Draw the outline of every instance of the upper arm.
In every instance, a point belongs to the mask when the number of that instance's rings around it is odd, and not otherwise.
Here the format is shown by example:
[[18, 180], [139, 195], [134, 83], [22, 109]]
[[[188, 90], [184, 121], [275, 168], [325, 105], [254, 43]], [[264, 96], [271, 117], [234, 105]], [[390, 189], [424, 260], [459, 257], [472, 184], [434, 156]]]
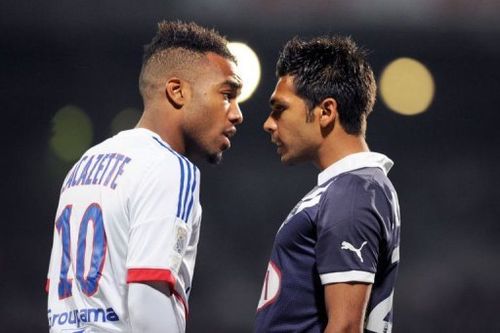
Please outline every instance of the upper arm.
[[350, 332], [355, 332], [359, 333], [363, 332], [363, 324], [367, 305], [371, 291], [371, 284], [359, 283], [333, 283], [324, 286], [325, 303], [328, 319], [328, 324], [325, 333]]
[[380, 250], [383, 246], [383, 233], [377, 208], [372, 204], [376, 195], [373, 191], [367, 190], [367, 183], [356, 177], [349, 176], [341, 179], [330, 186], [321, 199], [317, 222], [317, 239], [316, 252], [317, 268], [323, 285], [334, 283], [356, 282], [365, 283], [373, 283], [377, 269]]
[[378, 194], [361, 178], [348, 176], [341, 179], [327, 190], [322, 199], [317, 222], [317, 241], [316, 250], [317, 268], [324, 288], [325, 304], [327, 310], [328, 320], [327, 332], [363, 332], [365, 313], [377, 269], [380, 252], [384, 245], [384, 232], [380, 222], [379, 209], [375, 203]]
[[184, 255], [191, 239], [192, 231], [192, 223], [197, 215], [194, 211], [198, 201], [197, 196], [199, 177], [195, 166], [182, 159], [172, 156], [171, 160], [161, 160], [150, 168], [130, 198], [129, 206], [130, 226], [128, 236], [127, 270], [128, 268], [127, 282], [163, 281], [169, 283], [171, 290], [175, 286], [178, 272]]

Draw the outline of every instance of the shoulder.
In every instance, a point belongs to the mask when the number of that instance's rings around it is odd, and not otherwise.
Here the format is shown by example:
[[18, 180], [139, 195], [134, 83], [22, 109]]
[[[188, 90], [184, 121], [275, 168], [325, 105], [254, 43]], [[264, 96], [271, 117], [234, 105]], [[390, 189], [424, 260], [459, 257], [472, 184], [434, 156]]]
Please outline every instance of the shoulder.
[[[133, 211], [138, 212], [137, 214], [162, 214], [166, 211], [170, 211], [177, 212], [175, 216], [184, 220], [188, 218], [193, 205], [197, 205], [200, 179], [198, 168], [184, 156], [175, 151], [165, 142], [155, 136], [150, 136], [145, 138], [140, 151], [137, 151], [138, 147], [132, 148], [136, 157], [140, 159], [139, 164], [134, 174], [138, 177], [130, 180], [134, 187], [130, 190], [130, 201], [133, 206]], [[146, 218], [135, 218], [135, 220], [143, 220]]]
[[392, 189], [392, 185], [388, 179], [380, 168], [368, 167], [344, 173], [332, 179], [327, 189], [324, 194], [324, 199], [332, 199], [344, 201], [353, 201], [360, 202], [359, 198], [366, 198], [373, 197], [377, 195], [385, 195], [386, 190]]
[[157, 135], [150, 131], [142, 129], [135, 129], [122, 132], [111, 139], [110, 144], [121, 147], [135, 158], [136, 162], [141, 169], [146, 172], [165, 171], [182, 173], [195, 172], [196, 166], [187, 158], [173, 149]]
[[[156, 191], [159, 189], [176, 191], [174, 190], [179, 187], [193, 186], [193, 182], [199, 183], [199, 171], [195, 165], [184, 156], [174, 150], [156, 134], [148, 130], [142, 129], [131, 129], [133, 130], [124, 131], [94, 147], [89, 151], [93, 154], [104, 154], [112, 156], [117, 155], [126, 156], [128, 161], [125, 171], [121, 177], [122, 191], [137, 193]], [[103, 168], [113, 169], [114, 163], [105, 163]]]
[[365, 168], [341, 174], [333, 179], [332, 179], [327, 189], [322, 196], [319, 209], [319, 215], [334, 217], [336, 221], [345, 220], [349, 221], [361, 219], [362, 216], [371, 215], [376, 211], [390, 209], [389, 198], [385, 185], [384, 178], [387, 179], [382, 170], [375, 168]]
[[164, 148], [160, 146], [160, 149], [155, 149], [155, 156], [149, 159], [149, 161], [142, 172], [142, 178], [139, 182], [138, 186], [148, 191], [157, 191], [162, 188], [161, 192], [165, 191], [175, 193], [179, 192], [182, 197], [186, 196], [197, 188], [199, 188], [200, 178], [200, 173], [198, 168], [184, 156], [170, 149]]

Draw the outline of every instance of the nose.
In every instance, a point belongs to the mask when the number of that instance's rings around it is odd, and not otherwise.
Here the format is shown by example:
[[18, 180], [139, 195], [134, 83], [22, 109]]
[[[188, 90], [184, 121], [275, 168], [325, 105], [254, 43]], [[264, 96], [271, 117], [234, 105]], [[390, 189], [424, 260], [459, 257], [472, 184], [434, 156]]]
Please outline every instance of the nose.
[[242, 123], [243, 121], [243, 116], [240, 108], [238, 103], [234, 101], [234, 105], [231, 109], [228, 116], [231, 123], [235, 125], [238, 125]]
[[267, 132], [272, 134], [275, 130], [276, 132], [277, 126], [276, 122], [270, 115], [266, 120], [263, 125], [263, 129]]

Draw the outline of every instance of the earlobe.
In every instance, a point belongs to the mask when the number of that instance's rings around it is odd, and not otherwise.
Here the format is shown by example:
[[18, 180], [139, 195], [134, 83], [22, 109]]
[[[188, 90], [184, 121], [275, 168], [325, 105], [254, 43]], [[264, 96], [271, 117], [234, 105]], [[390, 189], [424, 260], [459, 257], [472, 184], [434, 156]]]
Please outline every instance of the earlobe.
[[174, 77], [169, 79], [166, 83], [165, 88], [165, 95], [167, 99], [174, 108], [178, 109], [182, 108], [185, 103], [186, 91], [187, 88], [184, 81], [178, 78]]

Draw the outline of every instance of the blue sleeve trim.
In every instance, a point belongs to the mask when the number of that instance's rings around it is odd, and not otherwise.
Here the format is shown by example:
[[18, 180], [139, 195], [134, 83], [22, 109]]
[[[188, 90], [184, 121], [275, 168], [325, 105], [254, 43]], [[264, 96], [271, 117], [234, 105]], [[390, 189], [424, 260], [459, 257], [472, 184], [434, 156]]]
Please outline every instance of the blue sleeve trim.
[[[194, 191], [196, 183], [196, 170], [194, 165], [187, 159], [173, 150], [162, 142], [157, 138], [153, 136], [154, 140], [171, 153], [176, 156], [179, 162], [180, 170], [181, 174], [180, 183], [180, 188], [178, 198], [178, 203], [176, 217], [181, 219], [185, 222], [187, 222], [192, 207], [194, 195]], [[186, 186], [184, 188], [184, 181], [187, 176]], [[188, 201], [189, 197], [191, 199], [188, 206]]]
[[185, 217], [186, 222], [188, 220], [190, 215], [194, 200], [194, 193], [196, 185], [196, 170], [193, 164], [193, 175], [194, 173], [193, 182], [190, 191], [190, 200], [187, 209]]

